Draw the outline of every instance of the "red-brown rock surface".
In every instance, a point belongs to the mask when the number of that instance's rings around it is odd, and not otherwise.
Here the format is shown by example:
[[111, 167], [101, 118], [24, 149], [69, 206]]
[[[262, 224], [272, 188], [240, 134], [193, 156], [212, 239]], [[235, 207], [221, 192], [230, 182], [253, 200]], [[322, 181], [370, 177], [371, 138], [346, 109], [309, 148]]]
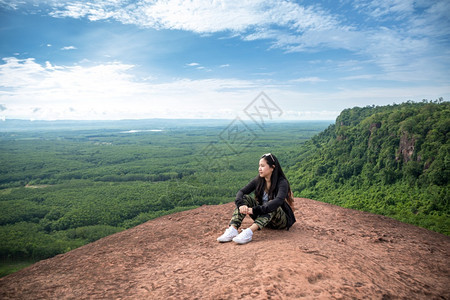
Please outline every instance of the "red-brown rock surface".
[[[23, 270], [0, 279], [0, 299], [194, 299], [349, 299], [353, 298], [382, 299], [450, 299], [450, 237], [399, 222], [385, 217], [342, 208], [307, 199], [296, 199], [296, 210], [297, 223], [288, 231], [263, 230], [256, 233], [252, 242], [245, 245], [230, 243], [220, 244], [215, 240], [226, 228], [234, 204], [207, 206], [156, 219], [126, 231], [105, 238], [59, 256], [39, 262]], [[251, 224], [249, 219], [243, 225]]]

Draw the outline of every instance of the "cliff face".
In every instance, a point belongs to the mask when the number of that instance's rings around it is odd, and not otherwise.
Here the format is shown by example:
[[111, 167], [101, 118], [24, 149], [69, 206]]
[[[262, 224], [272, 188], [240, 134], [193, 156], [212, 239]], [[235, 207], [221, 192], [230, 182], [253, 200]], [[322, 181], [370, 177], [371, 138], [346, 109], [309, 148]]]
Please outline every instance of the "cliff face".
[[[67, 253], [35, 264], [26, 269], [0, 279], [0, 299], [115, 299], [119, 298], [136, 299], [253, 299], [331, 298], [410, 299], [449, 299], [450, 265], [450, 237], [399, 222], [389, 218], [343, 208], [307, 199], [295, 199], [297, 223], [288, 231], [263, 230], [255, 233], [253, 242], [245, 245], [237, 245], [233, 243], [219, 244], [216, 239], [226, 227], [233, 208], [233, 203], [216, 206], [203, 206], [196, 209], [158, 218], [126, 231], [110, 236]], [[251, 224], [247, 219], [245, 227]]]
[[[415, 146], [415, 142], [416, 142], [414, 138], [408, 138], [408, 133], [404, 132], [401, 137], [400, 139], [399, 148], [396, 155], [395, 159], [397, 162], [400, 158], [401, 155], [403, 158], [403, 162], [406, 163], [409, 161], [411, 161], [414, 153]], [[420, 161], [420, 155], [416, 160]]]

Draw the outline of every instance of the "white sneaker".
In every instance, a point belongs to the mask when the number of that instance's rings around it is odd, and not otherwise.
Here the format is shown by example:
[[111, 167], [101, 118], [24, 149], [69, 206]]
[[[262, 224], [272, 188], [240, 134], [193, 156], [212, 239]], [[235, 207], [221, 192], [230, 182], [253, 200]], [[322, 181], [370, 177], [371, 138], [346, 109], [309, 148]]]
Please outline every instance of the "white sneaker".
[[233, 238], [237, 236], [238, 234], [238, 233], [237, 229], [232, 226], [229, 227], [229, 228], [225, 230], [225, 233], [218, 238], [217, 237], [217, 241], [222, 242], [229, 242], [233, 240]]
[[245, 244], [251, 241], [252, 239], [253, 233], [251, 229], [250, 228], [246, 228], [248, 229], [243, 230], [240, 234], [233, 238], [233, 241], [239, 244]]

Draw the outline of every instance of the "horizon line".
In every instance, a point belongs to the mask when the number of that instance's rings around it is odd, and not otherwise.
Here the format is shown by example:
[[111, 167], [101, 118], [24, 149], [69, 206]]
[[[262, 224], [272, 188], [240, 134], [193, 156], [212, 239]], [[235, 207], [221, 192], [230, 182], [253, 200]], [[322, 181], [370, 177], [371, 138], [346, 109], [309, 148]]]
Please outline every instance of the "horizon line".
[[[239, 117], [233, 118], [164, 118], [160, 118], [140, 118], [108, 119], [32, 119], [10, 118], [0, 118], [0, 123], [10, 121], [36, 122], [109, 122], [132, 121], [160, 120], [175, 121], [232, 121], [238, 118], [243, 120], [250, 121], [252, 120], [249, 118], [243, 118]], [[283, 119], [281, 120], [265, 120], [263, 121], [269, 123], [292, 122], [299, 122], [322, 121], [335, 121], [335, 119]]]

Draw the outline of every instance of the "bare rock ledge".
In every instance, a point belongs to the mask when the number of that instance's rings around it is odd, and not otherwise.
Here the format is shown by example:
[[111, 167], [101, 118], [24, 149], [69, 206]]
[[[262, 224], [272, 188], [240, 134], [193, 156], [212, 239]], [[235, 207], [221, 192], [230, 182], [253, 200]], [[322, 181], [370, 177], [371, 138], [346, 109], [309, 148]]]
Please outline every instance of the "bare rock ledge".
[[[256, 233], [252, 242], [245, 245], [230, 243], [221, 244], [215, 241], [226, 227], [234, 207], [233, 203], [214, 206], [203, 206], [196, 209], [158, 218], [123, 232], [112, 235], [64, 254], [37, 263], [23, 270], [0, 279], [0, 299], [302, 299], [450, 299], [450, 237], [381, 216], [343, 208], [307, 199], [296, 198], [296, 213], [297, 222], [288, 232], [265, 229]], [[250, 218], [246, 218], [245, 227], [250, 225]]]

